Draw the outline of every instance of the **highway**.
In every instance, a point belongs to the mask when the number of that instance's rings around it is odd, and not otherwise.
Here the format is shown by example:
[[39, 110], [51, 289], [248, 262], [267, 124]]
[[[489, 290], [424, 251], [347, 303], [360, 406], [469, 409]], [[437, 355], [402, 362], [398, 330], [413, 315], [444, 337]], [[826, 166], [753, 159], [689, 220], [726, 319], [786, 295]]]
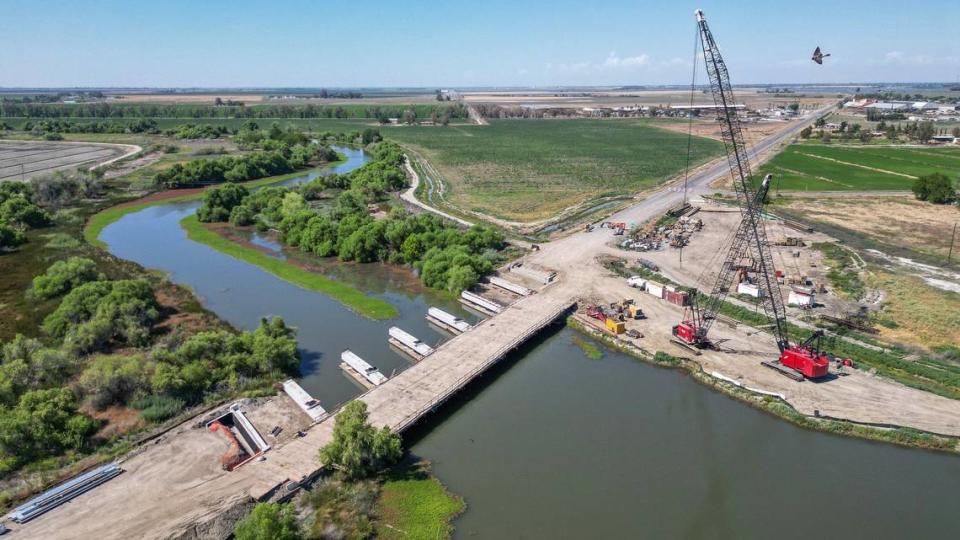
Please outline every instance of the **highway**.
[[[608, 218], [611, 221], [634, 222], [639, 223], [654, 215], [661, 214], [670, 208], [682, 203], [683, 197], [682, 183], [681, 179], [662, 186], [639, 203], [621, 211]], [[778, 133], [766, 138], [749, 148], [748, 153], [750, 163], [754, 169], [772, 155], [770, 151], [775, 149], [781, 144], [799, 134], [800, 131], [818, 118], [833, 111], [838, 106], [834, 104], [817, 110], [811, 113], [804, 119]], [[695, 172], [687, 180], [687, 197], [702, 195], [710, 191], [708, 187], [709, 183], [722, 176], [729, 174], [727, 159], [723, 157], [715, 161], [706, 168]]]

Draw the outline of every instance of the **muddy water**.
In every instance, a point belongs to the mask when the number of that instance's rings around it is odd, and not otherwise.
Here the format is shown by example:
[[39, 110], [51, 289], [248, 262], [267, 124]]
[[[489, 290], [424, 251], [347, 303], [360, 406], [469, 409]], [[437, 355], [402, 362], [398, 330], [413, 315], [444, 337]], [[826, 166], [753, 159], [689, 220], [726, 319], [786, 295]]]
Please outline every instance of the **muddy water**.
[[[455, 523], [458, 538], [906, 538], [960, 538], [959, 458], [803, 431], [700, 386], [679, 372], [655, 368], [609, 350], [601, 361], [588, 360], [565, 329], [552, 331], [513, 356], [408, 435], [414, 453], [432, 461], [435, 472], [454, 491], [467, 499], [468, 509]], [[198, 203], [161, 205], [125, 216], [102, 233], [114, 254], [170, 273], [172, 280], [193, 287], [208, 308], [239, 328], [253, 329], [263, 315], [280, 315], [299, 329], [304, 387], [330, 409], [362, 391], [338, 369], [339, 353], [349, 347], [388, 374], [410, 364], [386, 344], [387, 328], [396, 324], [434, 345], [445, 337], [422, 319], [429, 305], [437, 305], [470, 318], [450, 299], [424, 290], [410, 273], [376, 265], [326, 265], [322, 271], [395, 304], [401, 316], [385, 323], [365, 320], [325, 296], [300, 289], [258, 269], [188, 240], [177, 222], [195, 210]], [[277, 257], [301, 258], [297, 252], [285, 252], [268, 236], [255, 235], [249, 239]], [[343, 149], [349, 156], [340, 173], [359, 166], [367, 158], [359, 151]]]
[[960, 458], [804, 431], [705, 388], [679, 372], [654, 367], [609, 350], [601, 360], [589, 360], [571, 340], [572, 330], [556, 331], [513, 359], [513, 365], [447, 407], [442, 415], [419, 428], [413, 452], [431, 461], [437, 477], [467, 501], [467, 510], [455, 523], [455, 538], [956, 538], [960, 537], [960, 499], [956, 495]]
[[[390, 326], [399, 326], [432, 346], [450, 337], [427, 323], [424, 317], [429, 306], [438, 306], [471, 322], [477, 318], [462, 310], [454, 298], [424, 289], [410, 271], [378, 265], [329, 265], [328, 274], [359, 289], [384, 299], [399, 310], [400, 316], [388, 321], [372, 321], [359, 316], [324, 295], [304, 290], [250, 265], [188, 240], [178, 221], [197, 210], [199, 202], [155, 206], [126, 216], [106, 228], [100, 236], [108, 243], [113, 254], [168, 273], [173, 281], [192, 287], [207, 308], [239, 329], [255, 329], [263, 316], [278, 315], [297, 328], [302, 362], [302, 386], [329, 409], [356, 396], [363, 390], [339, 368], [341, 351], [349, 348], [388, 375], [410, 365], [410, 361], [387, 344], [387, 331]], [[349, 172], [370, 159], [361, 151], [338, 147], [348, 158], [346, 163], [318, 172], [312, 172], [286, 182], [292, 184], [308, 181], [320, 174]], [[279, 257], [301, 257], [296, 251], [285, 252], [269, 237], [258, 235], [250, 240]]]

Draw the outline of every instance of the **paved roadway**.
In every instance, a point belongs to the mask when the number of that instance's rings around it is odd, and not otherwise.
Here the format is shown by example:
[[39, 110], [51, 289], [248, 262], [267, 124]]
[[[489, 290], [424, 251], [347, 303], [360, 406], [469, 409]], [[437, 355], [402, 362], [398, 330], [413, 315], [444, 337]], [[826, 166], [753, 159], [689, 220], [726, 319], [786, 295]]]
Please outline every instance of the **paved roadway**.
[[[661, 214], [670, 208], [674, 207], [683, 202], [682, 181], [676, 181], [662, 187], [637, 204], [623, 210], [608, 218], [610, 221], [633, 222], [639, 223], [654, 215]], [[748, 156], [754, 171], [769, 155], [770, 151], [795, 136], [813, 121], [835, 109], [838, 105], [831, 105], [817, 110], [791, 126], [757, 143], [749, 149]], [[708, 184], [718, 178], [729, 174], [727, 159], [723, 157], [707, 167], [695, 172], [687, 179], [687, 190], [688, 198], [705, 194], [715, 190], [709, 190]]]

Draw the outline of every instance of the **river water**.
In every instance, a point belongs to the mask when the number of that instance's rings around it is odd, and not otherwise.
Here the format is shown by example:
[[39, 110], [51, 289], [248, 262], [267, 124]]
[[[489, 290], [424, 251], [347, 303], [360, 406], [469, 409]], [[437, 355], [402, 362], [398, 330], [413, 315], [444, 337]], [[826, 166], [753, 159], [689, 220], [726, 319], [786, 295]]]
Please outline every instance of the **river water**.
[[[679, 372], [654, 367], [609, 350], [601, 360], [589, 360], [573, 342], [573, 331], [556, 328], [525, 347], [407, 435], [413, 453], [431, 461], [438, 477], [467, 500], [468, 510], [455, 522], [457, 538], [507, 538], [903, 538], [960, 538], [960, 458], [804, 431], [701, 386]], [[368, 321], [321, 294], [306, 291], [251, 266], [189, 241], [177, 222], [197, 209], [196, 202], [156, 206], [128, 215], [105, 229], [101, 236], [115, 255], [169, 273], [173, 281], [192, 287], [207, 308], [240, 329], [254, 329], [262, 316], [279, 315], [298, 329], [304, 387], [330, 409], [362, 392], [339, 368], [339, 353], [348, 347], [388, 374], [410, 363], [387, 345], [387, 328], [395, 324], [433, 345], [447, 338], [423, 320], [428, 306], [435, 305], [473, 320], [452, 298], [425, 290], [409, 272], [376, 265], [330, 265], [328, 273], [396, 306], [401, 314], [391, 321]], [[302, 182], [321, 174], [350, 171], [368, 160], [362, 151], [339, 147], [349, 161], [325, 172], [307, 174], [289, 182]], [[287, 257], [268, 237], [254, 236], [250, 240]]]

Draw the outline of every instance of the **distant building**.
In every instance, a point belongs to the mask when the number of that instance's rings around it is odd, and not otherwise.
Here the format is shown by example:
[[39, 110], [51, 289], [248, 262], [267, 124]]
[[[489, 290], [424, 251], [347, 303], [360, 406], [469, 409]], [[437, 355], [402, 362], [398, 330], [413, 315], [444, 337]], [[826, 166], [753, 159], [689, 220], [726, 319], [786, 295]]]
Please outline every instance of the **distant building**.
[[912, 109], [916, 111], [922, 111], [924, 112], [937, 110], [938, 106], [936, 103], [927, 101], [921, 101], [919, 102], [914, 102], [911, 106]]
[[934, 135], [931, 139], [932, 141], [937, 143], [952, 144], [957, 144], [957, 138], [951, 135]]
[[859, 100], [853, 100], [845, 103], [844, 108], [853, 110], [858, 111], [856, 110], [862, 111], [866, 107], [876, 101], [872, 99], [861, 99]]
[[887, 112], [894, 111], [902, 111], [909, 110], [913, 103], [899, 102], [876, 102], [865, 106], [865, 109]]

